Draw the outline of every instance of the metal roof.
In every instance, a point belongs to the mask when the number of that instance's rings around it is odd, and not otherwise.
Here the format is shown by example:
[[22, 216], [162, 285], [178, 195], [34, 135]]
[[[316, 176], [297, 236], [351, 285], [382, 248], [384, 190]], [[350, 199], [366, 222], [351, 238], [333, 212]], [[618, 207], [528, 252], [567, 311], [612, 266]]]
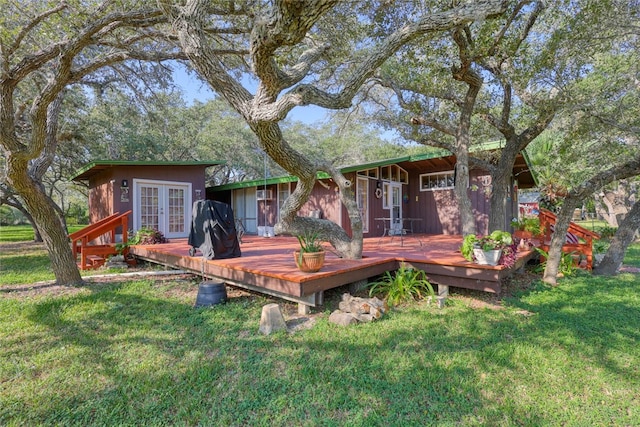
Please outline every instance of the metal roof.
[[91, 162], [76, 172], [74, 176], [70, 179], [73, 181], [80, 181], [87, 180], [96, 174], [104, 170], [117, 166], [206, 166], [213, 166], [226, 163], [223, 161], [159, 161], [154, 160], [150, 161], [139, 161], [117, 160], [96, 160]]

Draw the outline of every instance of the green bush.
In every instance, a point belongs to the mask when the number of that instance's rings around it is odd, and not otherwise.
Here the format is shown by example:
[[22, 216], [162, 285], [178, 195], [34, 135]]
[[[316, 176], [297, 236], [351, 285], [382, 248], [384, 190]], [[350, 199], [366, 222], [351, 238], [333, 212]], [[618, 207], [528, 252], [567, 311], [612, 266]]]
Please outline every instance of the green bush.
[[595, 231], [604, 239], [609, 239], [613, 237], [617, 231], [617, 227], [613, 227], [608, 225], [604, 225], [606, 226], [597, 227]]
[[165, 243], [169, 240], [164, 236], [162, 232], [149, 227], [143, 227], [138, 230], [134, 233], [130, 231], [131, 238], [129, 238], [128, 244], [133, 245], [149, 245], [154, 244]]
[[370, 284], [370, 296], [378, 293], [386, 295], [383, 297], [389, 305], [393, 306], [416, 299], [420, 299], [426, 296], [431, 296], [435, 295], [433, 288], [427, 279], [426, 273], [422, 270], [413, 269], [403, 265], [394, 273], [386, 271], [381, 280], [374, 282]]
[[[576, 272], [578, 268], [574, 261], [573, 257], [576, 252], [566, 253], [563, 252], [560, 261], [558, 272], [561, 273], [565, 276], [571, 276]], [[546, 268], [548, 257], [548, 252], [540, 248], [536, 247], [535, 250], [546, 259], [542, 262], [541, 262], [536, 272], [542, 272]]]

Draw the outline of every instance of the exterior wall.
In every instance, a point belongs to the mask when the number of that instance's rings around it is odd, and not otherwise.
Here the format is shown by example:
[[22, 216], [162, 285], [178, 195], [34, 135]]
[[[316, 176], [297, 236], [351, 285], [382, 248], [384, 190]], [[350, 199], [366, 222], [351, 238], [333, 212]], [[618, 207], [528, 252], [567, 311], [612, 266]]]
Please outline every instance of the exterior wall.
[[[404, 217], [422, 218], [422, 221], [414, 222], [414, 232], [430, 234], [461, 234], [461, 228], [459, 208], [453, 189], [449, 189], [430, 191], [420, 191], [420, 173], [441, 172], [436, 170], [409, 174], [409, 184], [406, 189], [408, 193], [408, 199], [404, 206]], [[476, 228], [478, 233], [487, 233], [490, 208], [490, 181], [487, 181], [488, 173], [474, 169], [470, 173], [470, 186], [468, 192], [471, 202], [474, 215], [476, 219]]]
[[[399, 166], [408, 171], [408, 184], [402, 183], [402, 217], [407, 218], [416, 218], [420, 220], [413, 222], [413, 231], [416, 233], [456, 235], [461, 233], [460, 215], [457, 201], [453, 189], [426, 191], [420, 191], [420, 174], [449, 171], [453, 169], [454, 161], [445, 161], [437, 163], [418, 165], [400, 163]], [[313, 211], [320, 211], [322, 218], [330, 220], [340, 225], [351, 235], [351, 226], [347, 211], [341, 203], [337, 187], [331, 180], [324, 180], [329, 188], [316, 183], [309, 200], [300, 210], [299, 216], [311, 216]], [[472, 170], [470, 174], [470, 183], [468, 191], [476, 221], [477, 233], [487, 234], [490, 211], [490, 202], [491, 180], [488, 171]], [[353, 192], [355, 197], [359, 178], [366, 178], [368, 201], [368, 230], [364, 234], [365, 238], [381, 236], [384, 231], [384, 223], [374, 218], [386, 218], [390, 216], [390, 210], [383, 207], [383, 199], [375, 196], [376, 189], [385, 182], [374, 177], [358, 177], [355, 172], [345, 173], [345, 177], [353, 182]], [[273, 227], [278, 217], [277, 185], [271, 185], [266, 187], [272, 191], [273, 200], [258, 201], [258, 225], [264, 225], [266, 211], [266, 224]], [[507, 206], [505, 230], [509, 230], [509, 221], [518, 214], [518, 203], [515, 182], [512, 180]], [[226, 192], [218, 194], [213, 192], [213, 197], [218, 200], [224, 199]], [[291, 191], [295, 190], [296, 182], [291, 184]], [[259, 185], [258, 189], [265, 188]]]
[[[123, 213], [134, 208], [133, 179], [192, 183], [190, 197], [191, 201], [205, 198], [205, 166], [196, 166], [192, 165], [161, 167], [163, 166], [140, 165], [142, 166], [117, 166], [99, 171], [89, 179], [89, 214], [91, 223], [118, 212]], [[134, 220], [133, 215], [129, 215], [129, 227], [133, 228]], [[128, 187], [122, 188], [123, 180], [127, 180]], [[123, 230], [116, 230], [117, 234], [121, 234]]]
[[[298, 214], [300, 216], [311, 216], [313, 211], [320, 211], [320, 218], [331, 220], [339, 225], [343, 225], [342, 212], [342, 205], [338, 191], [337, 185], [331, 181], [323, 181], [330, 188], [326, 188], [317, 182], [314, 187], [308, 201], [301, 209]], [[292, 185], [292, 192], [295, 188], [295, 185]]]
[[89, 195], [89, 218], [91, 224], [116, 212], [114, 209], [114, 183], [112, 181], [113, 172], [108, 170], [94, 176], [89, 183], [90, 188]]
[[[269, 199], [257, 201], [258, 211], [258, 226], [264, 226], [273, 227], [277, 221], [278, 217], [277, 185], [267, 185], [266, 190], [271, 192], [272, 197]], [[259, 186], [257, 190], [264, 190], [266, 186]]]

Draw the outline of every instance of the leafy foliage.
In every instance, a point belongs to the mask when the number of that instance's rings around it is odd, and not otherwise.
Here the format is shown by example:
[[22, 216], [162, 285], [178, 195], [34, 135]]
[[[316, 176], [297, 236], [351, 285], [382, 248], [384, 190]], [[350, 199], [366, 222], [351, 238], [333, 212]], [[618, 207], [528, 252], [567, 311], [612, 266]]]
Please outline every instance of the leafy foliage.
[[307, 252], [308, 253], [320, 252], [324, 250], [322, 246], [322, 240], [318, 232], [312, 231], [307, 231], [300, 235], [296, 236], [299, 242], [301, 250], [301, 253]]
[[[574, 261], [574, 252], [568, 253], [563, 252], [561, 255], [559, 267], [558, 272], [565, 276], [569, 276], [574, 275], [578, 268]], [[535, 250], [545, 259], [540, 264], [536, 272], [541, 272], [545, 270], [548, 258], [549, 257], [548, 252], [536, 246]]]
[[519, 219], [515, 219], [511, 221], [511, 226], [516, 230], [531, 232], [534, 236], [541, 235], [542, 231], [539, 218], [537, 217], [524, 217]]
[[154, 244], [167, 243], [168, 239], [165, 237], [161, 231], [148, 227], [143, 227], [135, 232], [132, 238], [129, 239], [129, 245], [150, 245]]
[[380, 280], [370, 284], [370, 296], [379, 293], [385, 294], [385, 298], [388, 304], [393, 306], [416, 299], [420, 299], [430, 295], [435, 295], [433, 288], [428, 280], [425, 271], [406, 267], [407, 266], [403, 265], [394, 273], [387, 271]]
[[514, 266], [517, 259], [517, 246], [518, 246], [515, 242], [510, 245], [502, 249], [501, 257], [498, 263], [507, 267], [511, 267]]

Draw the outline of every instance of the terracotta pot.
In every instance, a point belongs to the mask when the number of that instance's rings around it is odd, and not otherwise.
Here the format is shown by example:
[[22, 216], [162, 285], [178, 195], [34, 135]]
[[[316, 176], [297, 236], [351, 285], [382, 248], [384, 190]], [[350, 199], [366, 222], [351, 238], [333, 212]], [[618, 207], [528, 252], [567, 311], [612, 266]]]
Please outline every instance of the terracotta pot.
[[302, 252], [302, 260], [300, 255], [300, 251], [294, 251], [294, 257], [296, 264], [301, 271], [306, 272], [315, 272], [319, 271], [322, 267], [324, 263], [325, 257], [325, 252]]
[[533, 233], [528, 231], [520, 230], [516, 230], [513, 232], [513, 236], [516, 238], [523, 239], [530, 239], [533, 237]]

